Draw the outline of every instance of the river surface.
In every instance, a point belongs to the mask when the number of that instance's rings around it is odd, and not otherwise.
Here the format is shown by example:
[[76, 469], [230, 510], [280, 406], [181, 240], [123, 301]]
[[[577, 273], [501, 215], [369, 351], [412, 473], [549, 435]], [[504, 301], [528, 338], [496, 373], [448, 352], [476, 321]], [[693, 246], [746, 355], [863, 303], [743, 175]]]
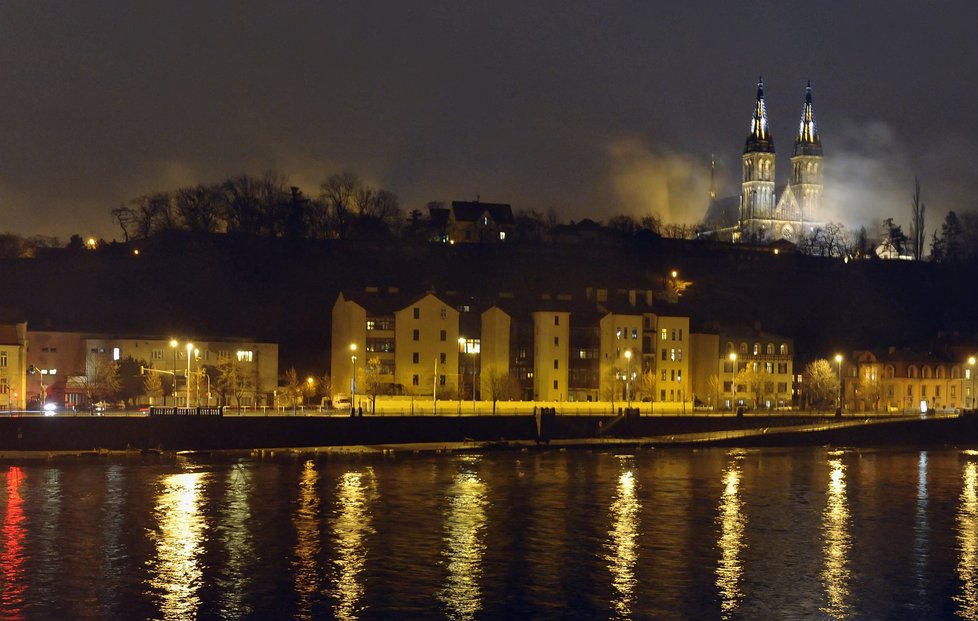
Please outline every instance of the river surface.
[[772, 450], [503, 451], [480, 454], [298, 455], [247, 458], [170, 456], [0, 464], [0, 619], [978, 619], [978, 453], [956, 450], [833, 450], [817, 448]]

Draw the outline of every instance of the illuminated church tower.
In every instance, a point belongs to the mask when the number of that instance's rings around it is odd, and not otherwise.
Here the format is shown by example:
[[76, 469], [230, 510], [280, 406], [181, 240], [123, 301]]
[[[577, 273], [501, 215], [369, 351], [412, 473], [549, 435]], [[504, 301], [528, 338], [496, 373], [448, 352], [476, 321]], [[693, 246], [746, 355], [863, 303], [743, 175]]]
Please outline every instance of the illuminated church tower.
[[770, 218], [775, 209], [775, 150], [772, 136], [769, 127], [763, 92], [763, 80], [759, 78], [755, 107], [742, 157], [742, 166], [743, 172], [739, 219], [740, 236], [750, 239], [762, 235], [762, 221]]
[[823, 151], [814, 116], [812, 104], [812, 89], [809, 81], [806, 90], [806, 96], [799, 127], [799, 132], [794, 144], [794, 151], [791, 160], [791, 189], [800, 210], [802, 221], [812, 222], [821, 218], [820, 208], [823, 185], [822, 181]]

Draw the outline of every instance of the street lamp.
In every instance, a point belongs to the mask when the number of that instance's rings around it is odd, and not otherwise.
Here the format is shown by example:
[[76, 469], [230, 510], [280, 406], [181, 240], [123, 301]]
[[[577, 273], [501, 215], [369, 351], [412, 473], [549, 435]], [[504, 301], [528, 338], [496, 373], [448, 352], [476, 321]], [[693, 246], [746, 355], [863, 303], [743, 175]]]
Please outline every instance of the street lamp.
[[[173, 364], [171, 368], [172, 374], [172, 384], [171, 389], [173, 400], [173, 405], [175, 408], [177, 404], [176, 371], [176, 349], [178, 345], [178, 341], [175, 339], [171, 339], [169, 343], [171, 347], [173, 356]], [[165, 397], [164, 399], [164, 408], [165, 406]]]
[[186, 344], [187, 362], [186, 387], [186, 407], [189, 408], [190, 406], [190, 384], [191, 362], [191, 353], [193, 349], [193, 344], [189, 342]]
[[[471, 365], [472, 399], [473, 403], [473, 414], [476, 414], [476, 387], [475, 372], [476, 374], [475, 365], [475, 352], [474, 348], [468, 348], [466, 339], [463, 336], [458, 339], [460, 354], [468, 353], [472, 354]], [[463, 376], [460, 372], [460, 378]]]
[[307, 377], [306, 384], [307, 382], [307, 395], [311, 397], [314, 386], [314, 378], [310, 376], [311, 377]]
[[735, 384], [736, 366], [737, 356], [736, 352], [730, 352], [729, 359], [731, 362], [731, 409], [732, 411], [734, 407], [735, 397]]
[[968, 370], [971, 377], [971, 387], [970, 404], [973, 410], [975, 407], [976, 402], [975, 387], [975, 374], [976, 356], [969, 356], [967, 363], [972, 368]]
[[199, 401], [200, 383], [199, 378], [202, 373], [200, 369], [199, 360], [199, 349], [195, 348], [194, 351], [194, 360], [197, 364], [197, 370], [195, 374], [195, 407], [199, 407]]
[[630, 366], [632, 355], [632, 351], [629, 349], [624, 352], [626, 360], [626, 398], [627, 408], [631, 409], [630, 408], [631, 401], [630, 388], [630, 383], [631, 375]]
[[357, 354], [356, 356], [357, 346], [355, 342], [350, 344], [352, 370], [351, 391], [352, 394], [351, 399], [351, 417], [355, 409], [356, 395], [356, 370]]
[[841, 354], [835, 354], [835, 360], [838, 366], [839, 390], [838, 398], [837, 403], [837, 407], [841, 413], [842, 403], [842, 389], [841, 366], [842, 360], [843, 358]]

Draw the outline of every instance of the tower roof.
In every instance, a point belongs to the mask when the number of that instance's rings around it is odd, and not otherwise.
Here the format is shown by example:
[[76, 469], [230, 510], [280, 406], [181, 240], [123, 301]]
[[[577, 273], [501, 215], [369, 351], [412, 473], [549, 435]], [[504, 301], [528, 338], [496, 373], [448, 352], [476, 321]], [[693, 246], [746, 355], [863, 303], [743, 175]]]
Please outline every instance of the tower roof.
[[751, 122], [750, 129], [745, 145], [744, 153], [759, 152], [775, 153], [772, 133], [770, 132], [764, 99], [763, 88], [763, 79], [759, 77], [756, 102]]
[[806, 89], [806, 95], [799, 127], [799, 132], [794, 145], [794, 155], [823, 156], [822, 148], [813, 111], [812, 100], [812, 88], [809, 80]]

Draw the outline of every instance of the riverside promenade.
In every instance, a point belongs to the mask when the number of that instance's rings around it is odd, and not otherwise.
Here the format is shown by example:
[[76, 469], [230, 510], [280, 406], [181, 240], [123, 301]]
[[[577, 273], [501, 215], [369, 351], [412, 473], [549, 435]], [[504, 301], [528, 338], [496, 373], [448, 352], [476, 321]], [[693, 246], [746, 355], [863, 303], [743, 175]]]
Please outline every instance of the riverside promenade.
[[924, 445], [978, 446], [978, 416], [885, 416], [855, 415], [833, 416], [793, 413], [733, 415], [667, 414], [618, 416], [606, 415], [562, 415], [538, 408], [536, 413], [484, 415], [386, 415], [382, 416], [260, 415], [193, 416], [189, 415], [149, 416], [143, 413], [120, 413], [104, 416], [41, 416], [17, 415], [0, 417], [0, 458], [32, 453], [130, 451], [235, 451], [257, 449], [312, 449], [332, 447], [382, 447], [433, 446], [462, 448], [655, 446], [782, 446], [827, 445], [861, 446]]

